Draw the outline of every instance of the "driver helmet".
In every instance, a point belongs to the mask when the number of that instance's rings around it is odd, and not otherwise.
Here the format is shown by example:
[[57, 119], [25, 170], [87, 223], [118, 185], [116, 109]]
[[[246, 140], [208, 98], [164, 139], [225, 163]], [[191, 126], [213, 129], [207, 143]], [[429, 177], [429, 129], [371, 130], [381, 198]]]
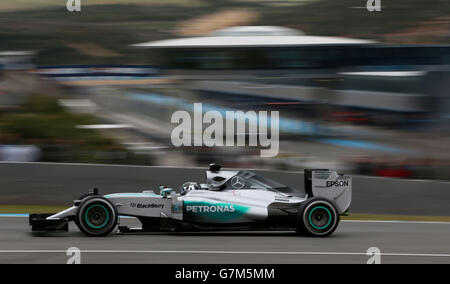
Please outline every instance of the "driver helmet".
[[192, 190], [199, 190], [200, 188], [200, 186], [195, 182], [187, 182], [183, 184], [180, 189], [180, 194], [183, 195]]

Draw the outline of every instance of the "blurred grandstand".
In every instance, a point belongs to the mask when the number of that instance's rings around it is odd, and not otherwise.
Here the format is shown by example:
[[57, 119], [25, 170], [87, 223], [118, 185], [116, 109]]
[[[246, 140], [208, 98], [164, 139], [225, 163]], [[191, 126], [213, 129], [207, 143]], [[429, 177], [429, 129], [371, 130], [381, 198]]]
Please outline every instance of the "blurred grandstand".
[[[2, 143], [11, 154], [11, 144], [31, 152], [29, 160], [73, 162], [128, 163], [186, 166], [219, 162], [231, 167], [250, 167], [300, 170], [307, 167], [332, 168], [360, 174], [409, 178], [450, 179], [449, 131], [450, 103], [448, 91], [450, 82], [450, 34], [442, 26], [448, 25], [448, 3], [436, 0], [397, 1], [376, 15], [363, 10], [351, 9], [362, 4], [357, 0], [335, 1], [172, 1], [166, 4], [153, 0], [144, 4], [136, 0], [132, 5], [121, 5], [120, 1], [91, 3], [79, 14], [65, 14], [56, 3], [49, 0], [47, 4], [30, 10], [24, 8], [3, 10], [0, 3], [0, 13], [12, 30], [0, 30], [0, 37], [7, 50], [32, 49], [36, 52], [0, 52], [0, 98], [2, 121]], [[178, 109], [188, 110], [192, 102], [201, 102], [216, 110], [280, 110], [280, 154], [274, 159], [261, 159], [255, 147], [195, 147], [173, 148], [170, 141], [171, 114]], [[26, 107], [36, 96], [41, 102], [56, 101], [61, 108], [57, 108], [58, 115], [47, 121], [37, 104], [31, 109]], [[37, 123], [30, 127], [17, 127], [21, 122], [15, 114], [27, 117], [33, 116]], [[51, 121], [55, 126], [59, 120], [65, 127], [44, 126]], [[73, 129], [74, 136], [67, 140], [67, 129]], [[41, 152], [37, 156], [35, 149], [19, 147], [37, 146]], [[37, 25], [45, 15], [46, 22]], [[9, 155], [2, 160], [15, 160]]]
[[[218, 109], [239, 105], [239, 109], [268, 109], [281, 111], [280, 129], [283, 133], [282, 150], [283, 159], [264, 163], [295, 169], [311, 166], [351, 167], [355, 172], [387, 176], [410, 177], [432, 177], [430, 167], [437, 159], [439, 167], [448, 163], [448, 155], [442, 155], [442, 151], [448, 144], [448, 135], [449, 99], [447, 92], [450, 75], [449, 70], [450, 46], [416, 45], [390, 45], [364, 40], [306, 35], [302, 32], [284, 27], [236, 27], [220, 30], [204, 36], [151, 42], [132, 45], [157, 55], [159, 65], [164, 66], [167, 74], [183, 80], [179, 84], [185, 98], [190, 96], [191, 101], [208, 102]], [[439, 141], [423, 143], [424, 136], [430, 137], [440, 135]], [[232, 153], [229, 162], [236, 163]], [[333, 147], [327, 149], [324, 145]]]

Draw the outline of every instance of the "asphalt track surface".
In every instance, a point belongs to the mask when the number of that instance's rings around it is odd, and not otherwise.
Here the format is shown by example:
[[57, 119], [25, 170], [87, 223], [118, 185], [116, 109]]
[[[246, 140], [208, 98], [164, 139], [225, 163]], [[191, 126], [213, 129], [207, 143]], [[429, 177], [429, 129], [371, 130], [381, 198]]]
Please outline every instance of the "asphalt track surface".
[[[366, 263], [371, 256], [366, 255], [369, 247], [379, 247], [381, 254], [381, 263], [450, 263], [450, 243], [447, 238], [450, 234], [450, 223], [428, 222], [356, 221], [344, 221], [331, 237], [323, 238], [300, 237], [291, 232], [227, 232], [179, 233], [113, 234], [107, 237], [99, 238], [86, 237], [71, 223], [70, 233], [58, 233], [42, 234], [30, 233], [27, 217], [0, 217], [0, 263], [55, 263], [64, 264], [71, 257], [67, 255], [67, 248], [74, 247], [81, 249], [81, 263], [175, 263], [182, 264], [223, 263], [232, 264], [245, 263], [250, 264], [267, 263], [271, 264], [286, 263]], [[137, 224], [135, 219], [122, 219], [120, 223], [130, 225]]]

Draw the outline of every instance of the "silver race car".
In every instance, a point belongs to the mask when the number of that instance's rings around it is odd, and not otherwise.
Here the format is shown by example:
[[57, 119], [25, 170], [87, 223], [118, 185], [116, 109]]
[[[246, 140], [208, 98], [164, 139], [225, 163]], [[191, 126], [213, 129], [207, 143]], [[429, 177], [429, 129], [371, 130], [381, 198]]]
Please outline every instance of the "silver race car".
[[[68, 231], [68, 223], [73, 220], [80, 230], [88, 236], [106, 236], [117, 228], [119, 233], [134, 232], [213, 230], [294, 230], [305, 235], [324, 237], [333, 233], [337, 228], [340, 218], [349, 208], [351, 201], [352, 178], [327, 170], [305, 170], [305, 192], [298, 191], [249, 171], [223, 171], [219, 165], [211, 164], [206, 173], [206, 183], [185, 182], [178, 193], [168, 187], [160, 187], [160, 192], [148, 191], [136, 193], [117, 193], [100, 196], [97, 190], [74, 201], [74, 206], [56, 214], [30, 214], [29, 221], [33, 231]], [[118, 225], [121, 216], [136, 217], [142, 224], [142, 228], [131, 228]]]

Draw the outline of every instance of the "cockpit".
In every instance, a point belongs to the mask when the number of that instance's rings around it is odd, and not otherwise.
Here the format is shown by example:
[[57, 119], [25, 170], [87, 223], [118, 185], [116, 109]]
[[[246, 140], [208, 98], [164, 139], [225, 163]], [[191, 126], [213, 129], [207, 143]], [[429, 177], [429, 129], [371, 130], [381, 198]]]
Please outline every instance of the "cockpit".
[[226, 190], [269, 190], [291, 195], [297, 195], [299, 192], [295, 189], [293, 189], [285, 185], [259, 175], [250, 171], [221, 171], [219, 165], [212, 164], [207, 172], [207, 184], [199, 184], [195, 182], [187, 182], [182, 185], [180, 191], [182, 195], [193, 190], [215, 190], [219, 191]]
[[273, 190], [282, 192], [287, 193], [294, 192], [296, 191], [285, 185], [264, 177], [250, 171], [239, 171], [238, 173], [226, 181], [221, 187], [221, 189], [226, 190], [250, 190], [254, 189], [261, 190]]

